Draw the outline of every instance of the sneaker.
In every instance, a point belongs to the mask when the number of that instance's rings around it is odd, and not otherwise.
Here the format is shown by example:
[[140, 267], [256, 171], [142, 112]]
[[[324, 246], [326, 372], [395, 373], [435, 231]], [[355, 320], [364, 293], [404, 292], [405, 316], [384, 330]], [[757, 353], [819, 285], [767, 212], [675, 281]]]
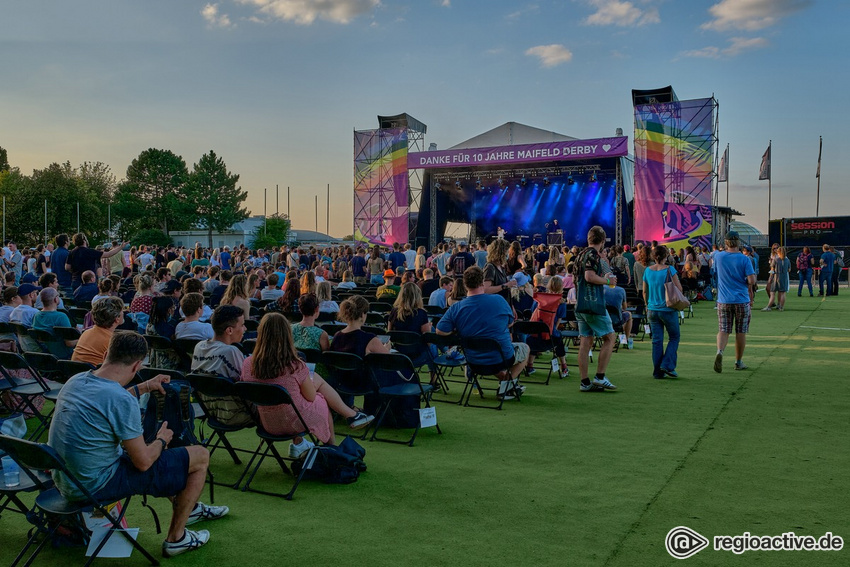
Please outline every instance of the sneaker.
[[162, 553], [163, 557], [168, 558], [173, 557], [198, 548], [209, 542], [210, 535], [207, 530], [194, 531], [186, 529], [182, 538], [176, 542], [172, 542], [164, 541], [162, 545]]
[[674, 370], [667, 370], [662, 368], [661, 371], [668, 376], [673, 377], [675, 378], [679, 376], [677, 372]]
[[229, 513], [229, 508], [226, 506], [209, 506], [202, 503], [198, 502], [186, 521], [186, 526], [191, 525], [200, 521], [219, 519]]
[[360, 429], [366, 426], [374, 420], [374, 415], [368, 415], [361, 411], [358, 411], [356, 415], [347, 419], [348, 424], [351, 429], [355, 430]]
[[515, 397], [512, 392], [514, 392], [511, 390], [510, 392], [497, 394], [497, 399], [505, 401], [514, 399]]
[[586, 384], [580, 383], [580, 392], [585, 392], [596, 391], [600, 389], [591, 381], [591, 383], [590, 384]]
[[718, 373], [722, 373], [722, 360], [723, 356], [722, 353], [718, 353], [715, 358], [714, 363], [714, 371]]
[[629, 337], [627, 345], [628, 350], [633, 350], [633, 339]]
[[533, 367], [526, 367], [525, 370], [526, 375], [530, 376], [536, 372], [536, 369]]
[[570, 372], [569, 368], [565, 367], [560, 370], [560, 374], [561, 378], [564, 378], [569, 377], [570, 373]]
[[768, 306], [766, 307], [761, 309], [761, 311], [771, 311], [772, 309], [772, 307]]
[[750, 368], [746, 365], [741, 361], [736, 361], [735, 366], [735, 370], [745, 370]]
[[607, 377], [603, 377], [603, 379], [593, 378], [591, 381], [591, 383], [599, 388], [609, 390], [615, 390], [618, 388], [610, 382]]
[[298, 459], [303, 454], [311, 448], [315, 446], [312, 442], [306, 439], [302, 439], [302, 442], [298, 444], [291, 443], [289, 447], [289, 458], [294, 459]]

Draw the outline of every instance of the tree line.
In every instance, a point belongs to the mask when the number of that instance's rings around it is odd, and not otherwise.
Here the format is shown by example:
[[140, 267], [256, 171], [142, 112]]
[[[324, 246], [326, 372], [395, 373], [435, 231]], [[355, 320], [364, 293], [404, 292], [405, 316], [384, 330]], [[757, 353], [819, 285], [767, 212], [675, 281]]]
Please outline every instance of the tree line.
[[93, 244], [115, 238], [122, 240], [157, 239], [167, 241], [169, 230], [207, 229], [210, 246], [213, 232], [222, 231], [248, 217], [249, 212], [242, 206], [248, 195], [238, 184], [239, 175], [228, 171], [224, 160], [212, 150], [202, 156], [190, 171], [184, 159], [171, 151], [152, 148], [141, 152], [128, 167], [124, 179], [118, 180], [108, 165], [98, 162], [86, 162], [75, 168], [68, 162], [54, 163], [27, 176], [9, 163], [6, 149], [0, 148], [0, 194], [5, 200], [5, 216], [6, 238], [29, 244], [45, 241], [45, 201], [47, 201], [47, 234], [50, 239], [57, 233], [76, 231], [79, 205], [80, 227]]

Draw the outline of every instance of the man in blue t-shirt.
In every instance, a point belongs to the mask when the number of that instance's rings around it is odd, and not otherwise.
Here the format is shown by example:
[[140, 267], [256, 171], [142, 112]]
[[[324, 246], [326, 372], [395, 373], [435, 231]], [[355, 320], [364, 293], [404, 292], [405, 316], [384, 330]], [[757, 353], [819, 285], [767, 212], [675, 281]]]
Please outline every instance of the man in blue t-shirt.
[[69, 253], [68, 247], [69, 239], [68, 234], [60, 234], [55, 237], [56, 247], [51, 256], [50, 263], [51, 272], [56, 274], [57, 279], [60, 286], [66, 288], [71, 288], [71, 273], [64, 268], [67, 261]]
[[831, 252], [829, 244], [824, 244], [822, 248], [823, 252], [819, 260], [820, 269], [819, 286], [820, 287], [819, 296], [824, 296], [824, 287], [826, 284], [826, 296], [833, 295], [831, 282], [835, 263], [835, 254]]
[[742, 361], [750, 321], [756, 283], [756, 273], [751, 260], [740, 251], [740, 239], [737, 231], [729, 231], [725, 238], [726, 251], [716, 253], [713, 261], [717, 276], [718, 289], [717, 306], [719, 329], [717, 337], [717, 352], [714, 364], [715, 372], [721, 373], [723, 354], [734, 324], [735, 330], [735, 370], [743, 370], [748, 368]]
[[518, 384], [517, 378], [523, 369], [530, 352], [528, 345], [524, 343], [512, 343], [509, 327], [514, 323], [513, 313], [507, 302], [497, 295], [485, 293], [483, 271], [475, 265], [463, 271], [463, 281], [467, 291], [467, 297], [463, 300], [453, 304], [439, 321], [436, 330], [437, 334], [446, 335], [456, 332], [462, 337], [473, 337], [493, 339], [499, 343], [501, 352], [481, 352], [464, 348], [464, 354], [468, 362], [476, 367], [477, 373], [484, 375], [495, 375], [500, 379], [499, 395], [508, 400], [517, 393], [521, 394], [524, 388]]
[[366, 268], [367, 263], [365, 256], [365, 249], [359, 248], [355, 256], [352, 258], [349, 266], [352, 272], [353, 280], [357, 285], [361, 285], [365, 284], [367, 279]]
[[231, 268], [230, 264], [231, 256], [229, 247], [225, 246], [222, 252], [220, 253], [219, 258], [222, 270], [230, 270]]
[[[147, 354], [147, 344], [142, 336], [134, 332], [118, 331], [113, 334], [103, 365], [96, 370], [81, 373], [70, 378], [59, 393], [49, 433], [48, 443], [63, 459], [80, 484], [100, 502], [114, 502], [136, 494], [173, 498], [173, 514], [167, 536], [162, 546], [163, 556], [170, 557], [198, 548], [210, 540], [208, 530], [190, 531], [185, 527], [199, 521], [220, 518], [230, 510], [224, 506], [207, 506], [197, 501], [204, 487], [209, 461], [209, 451], [201, 445], [168, 448], [174, 434], [164, 422], [152, 442], [147, 443], [144, 437], [138, 398], [155, 391], [165, 394], [162, 384], [169, 382], [168, 376], [162, 375], [128, 388]], [[81, 500], [85, 496], [61, 471], [53, 471], [53, 479], [59, 492], [69, 500]]]
[[398, 273], [398, 268], [404, 268], [407, 260], [404, 254], [400, 250], [400, 244], [396, 242], [393, 245], [393, 252], [389, 253], [388, 260], [390, 264], [390, 268], [394, 271]]

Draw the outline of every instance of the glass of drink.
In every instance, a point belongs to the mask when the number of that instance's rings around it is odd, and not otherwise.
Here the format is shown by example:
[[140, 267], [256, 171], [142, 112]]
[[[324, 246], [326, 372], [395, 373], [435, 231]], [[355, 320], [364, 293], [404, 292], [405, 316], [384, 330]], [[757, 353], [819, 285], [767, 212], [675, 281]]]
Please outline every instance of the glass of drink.
[[20, 485], [20, 469], [17, 463], [9, 456], [4, 456], [2, 459], [4, 482], [7, 487], [14, 487]]

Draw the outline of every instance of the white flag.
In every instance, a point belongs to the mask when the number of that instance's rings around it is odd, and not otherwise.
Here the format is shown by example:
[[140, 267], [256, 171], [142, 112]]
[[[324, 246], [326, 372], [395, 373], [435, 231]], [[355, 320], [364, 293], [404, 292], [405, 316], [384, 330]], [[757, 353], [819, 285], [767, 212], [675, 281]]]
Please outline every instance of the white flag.
[[771, 179], [771, 145], [769, 145], [767, 149], [763, 155], [760, 167], [758, 180]]
[[718, 182], [728, 182], [728, 157], [729, 147], [728, 145], [721, 157], [719, 166], [718, 171]]

